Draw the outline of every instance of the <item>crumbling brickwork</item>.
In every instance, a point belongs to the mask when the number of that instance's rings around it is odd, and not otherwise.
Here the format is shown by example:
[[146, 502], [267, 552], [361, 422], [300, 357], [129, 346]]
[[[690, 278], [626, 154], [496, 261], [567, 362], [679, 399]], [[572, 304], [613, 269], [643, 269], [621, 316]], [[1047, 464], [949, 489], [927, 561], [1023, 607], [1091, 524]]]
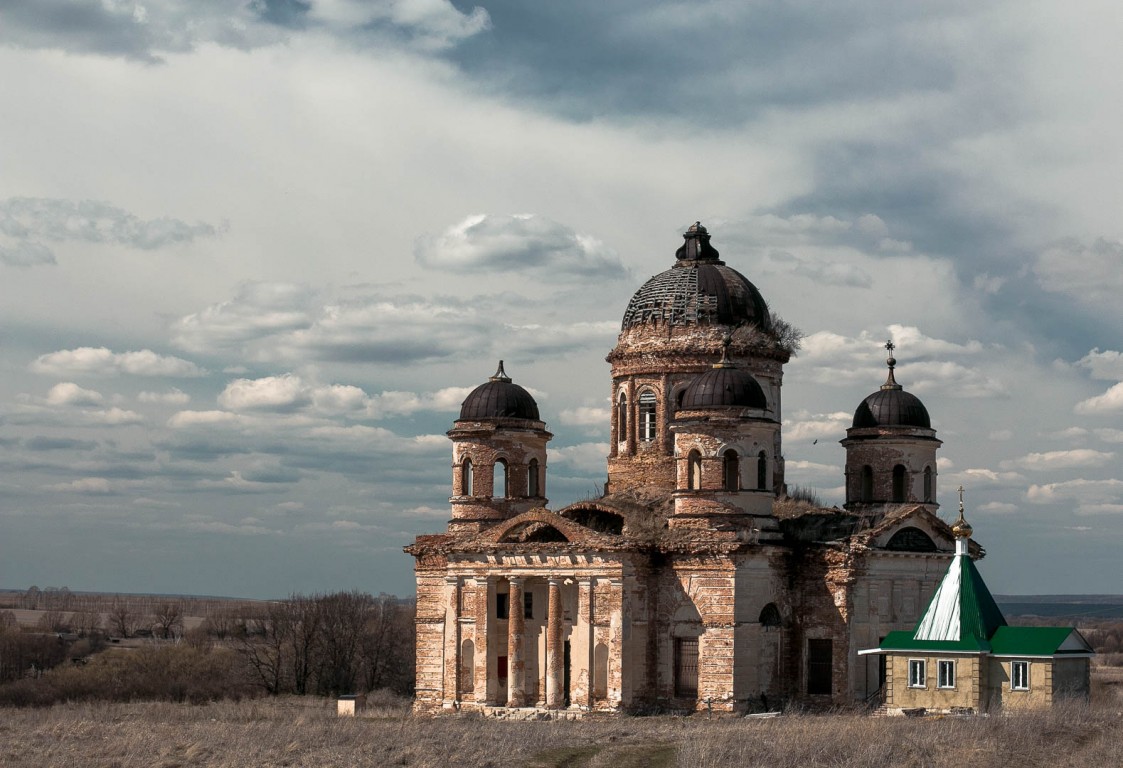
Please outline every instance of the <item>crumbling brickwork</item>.
[[[856, 651], [915, 621], [953, 554], [953, 537], [916, 473], [935, 463], [936, 440], [921, 404], [890, 381], [862, 404], [846, 440], [848, 510], [824, 509], [786, 498], [781, 432], [783, 367], [794, 349], [793, 336], [747, 279], [720, 261], [703, 226], [688, 230], [673, 266], [644, 285], [628, 305], [616, 347], [609, 354], [612, 408], [605, 494], [552, 512], [545, 508], [547, 430], [530, 395], [500, 371], [470, 394], [449, 436], [453, 442], [451, 520], [445, 534], [420, 537], [406, 550], [415, 557], [418, 589], [417, 712], [474, 710], [509, 717], [513, 708], [547, 712], [652, 710], [743, 712], [792, 700], [836, 704], [865, 700], [881, 688], [880, 669]], [[886, 414], [925, 423], [881, 425]], [[911, 504], [887, 504], [896, 489]], [[907, 482], [893, 475], [897, 463], [909, 470]]]

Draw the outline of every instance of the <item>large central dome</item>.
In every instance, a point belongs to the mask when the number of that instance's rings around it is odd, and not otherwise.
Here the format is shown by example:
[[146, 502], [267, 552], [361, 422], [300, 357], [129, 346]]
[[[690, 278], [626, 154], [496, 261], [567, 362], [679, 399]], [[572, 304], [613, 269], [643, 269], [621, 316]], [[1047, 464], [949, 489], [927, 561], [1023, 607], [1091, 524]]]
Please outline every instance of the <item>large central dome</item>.
[[684, 235], [685, 243], [676, 254], [678, 261], [673, 267], [651, 278], [634, 294], [624, 314], [622, 330], [646, 324], [693, 325], [720, 325], [736, 326], [752, 324], [767, 332], [771, 330], [771, 321], [767, 304], [757, 288], [745, 277], [719, 260], [717, 251], [709, 243], [710, 237], [706, 229], [696, 222]]

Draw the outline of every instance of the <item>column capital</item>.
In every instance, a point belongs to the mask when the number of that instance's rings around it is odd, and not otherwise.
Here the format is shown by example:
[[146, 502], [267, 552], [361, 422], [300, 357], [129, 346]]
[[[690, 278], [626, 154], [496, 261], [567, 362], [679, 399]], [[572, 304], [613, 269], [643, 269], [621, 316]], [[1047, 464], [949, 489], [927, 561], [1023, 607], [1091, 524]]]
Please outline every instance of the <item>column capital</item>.
[[517, 575], [507, 576], [507, 580], [509, 584], [517, 586], [522, 586], [526, 580], [526, 576]]

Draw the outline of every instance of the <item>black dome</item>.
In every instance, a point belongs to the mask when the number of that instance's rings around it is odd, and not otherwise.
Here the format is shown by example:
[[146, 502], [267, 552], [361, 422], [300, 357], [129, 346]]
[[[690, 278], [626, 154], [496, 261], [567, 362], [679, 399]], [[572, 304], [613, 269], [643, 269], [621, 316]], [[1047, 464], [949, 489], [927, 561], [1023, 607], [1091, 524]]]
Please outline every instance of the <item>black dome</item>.
[[885, 346], [891, 353], [886, 362], [889, 370], [886, 382], [878, 391], [867, 396], [855, 411], [852, 428], [905, 427], [931, 429], [929, 413], [919, 398], [907, 392], [896, 382], [894, 370], [897, 362], [892, 355], [894, 348], [893, 342], [889, 341]]
[[673, 267], [649, 279], [632, 297], [623, 317], [622, 330], [647, 323], [668, 323], [672, 325], [721, 324], [733, 326], [751, 323], [766, 331], [771, 330], [771, 321], [767, 305], [759, 291], [747, 278], [718, 259], [718, 252], [709, 245], [709, 235], [701, 224], [695, 224], [684, 236], [686, 241], [676, 254], [677, 262]]
[[698, 376], [684, 391], [681, 404], [681, 409], [699, 409], [725, 407], [745, 407], [767, 409], [767, 400], [763, 389], [753, 376], [745, 371], [730, 366], [728, 367], [716, 367]]
[[536, 400], [522, 387], [513, 383], [503, 370], [503, 361], [500, 361], [498, 371], [488, 381], [474, 389], [463, 402], [460, 413], [460, 420], [478, 420], [498, 418], [514, 418], [539, 421], [539, 412]]
[[931, 429], [929, 413], [918, 397], [899, 389], [882, 389], [869, 395], [858, 407], [854, 415], [852, 427], [857, 428], [903, 426]]

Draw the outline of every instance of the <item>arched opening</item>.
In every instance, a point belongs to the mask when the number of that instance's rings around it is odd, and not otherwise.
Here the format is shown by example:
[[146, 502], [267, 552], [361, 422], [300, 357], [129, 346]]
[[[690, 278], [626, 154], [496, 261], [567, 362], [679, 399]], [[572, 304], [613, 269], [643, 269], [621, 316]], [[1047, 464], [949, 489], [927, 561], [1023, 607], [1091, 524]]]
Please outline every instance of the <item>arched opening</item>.
[[933, 483], [933, 475], [932, 468], [929, 466], [924, 468], [923, 484], [924, 500], [926, 503], [930, 503], [934, 500]]
[[781, 615], [777, 607], [774, 603], [769, 603], [762, 608], [758, 620], [762, 627], [767, 630], [780, 628], [781, 624]]
[[504, 498], [508, 497], [508, 490], [509, 470], [508, 465], [505, 459], [497, 459], [493, 468], [493, 489], [492, 494], [493, 498]]
[[563, 513], [564, 517], [582, 526], [598, 532], [616, 535], [622, 534], [624, 523], [624, 519], [621, 515], [597, 509], [582, 509], [570, 509]]
[[467, 639], [462, 643], [461, 650], [460, 679], [460, 689], [461, 693], [470, 693], [474, 692], [474, 644], [471, 639]]
[[675, 397], [675, 404], [676, 410], [681, 410], [686, 390], [687, 389], [683, 388], [678, 391]]
[[738, 454], [735, 450], [729, 449], [724, 452], [723, 457], [723, 488], [727, 491], [736, 491], [740, 489], [740, 473], [739, 458]]
[[895, 533], [886, 544], [885, 548], [892, 551], [911, 552], [937, 552], [937, 546], [930, 536], [921, 529], [909, 526], [901, 529]]
[[617, 433], [616, 437], [618, 442], [622, 443], [627, 441], [628, 430], [627, 427], [627, 397], [622, 391], [619, 395], [617, 403], [617, 417], [616, 419]]
[[656, 436], [656, 409], [657, 399], [655, 393], [649, 390], [644, 390], [639, 397], [639, 421], [640, 439], [645, 442], [652, 442]]
[[527, 496], [534, 498], [538, 498], [541, 494], [539, 470], [539, 463], [537, 459], [531, 459], [528, 465], [528, 481]]
[[873, 501], [873, 472], [872, 467], [868, 465], [864, 465], [861, 470], [860, 481], [860, 501], [868, 503]]
[[465, 458], [461, 466], [461, 487], [462, 495], [467, 496], [473, 495], [474, 478], [473, 477], [473, 467], [470, 458]]
[[907, 495], [907, 473], [906, 468], [899, 464], [893, 467], [892, 480], [892, 491], [891, 500], [896, 503], [901, 503], [906, 501]]
[[697, 450], [693, 450], [689, 452], [687, 459], [687, 488], [690, 490], [699, 490], [701, 487], [701, 456]]
[[609, 655], [608, 648], [605, 643], [599, 643], [594, 647], [593, 670], [593, 698], [602, 700], [607, 698], [608, 692], [608, 677]]
[[765, 490], [768, 488], [767, 467], [767, 453], [763, 450], [758, 453], [757, 460], [757, 479], [756, 486], [758, 490]]
[[545, 522], [530, 520], [520, 524], [505, 533], [501, 538], [501, 543], [564, 543], [569, 541], [559, 529]]

